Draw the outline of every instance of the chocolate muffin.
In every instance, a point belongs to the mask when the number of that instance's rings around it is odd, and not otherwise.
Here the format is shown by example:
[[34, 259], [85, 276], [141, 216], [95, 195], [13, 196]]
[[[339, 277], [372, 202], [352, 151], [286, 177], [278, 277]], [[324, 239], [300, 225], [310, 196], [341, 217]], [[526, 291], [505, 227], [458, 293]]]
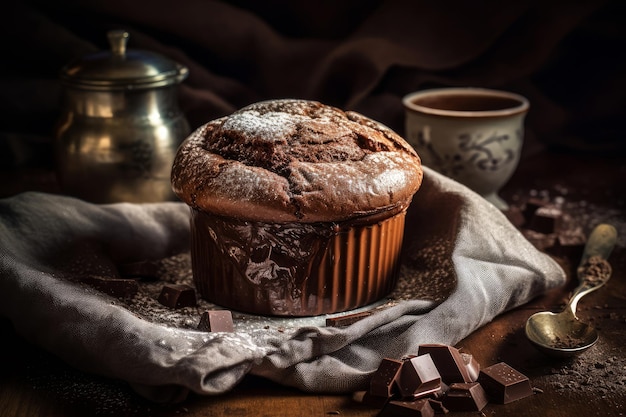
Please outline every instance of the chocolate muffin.
[[243, 108], [226, 117], [211, 121], [197, 129], [181, 145], [174, 161], [172, 175], [173, 191], [191, 207], [191, 251], [194, 282], [202, 297], [217, 304], [239, 311], [265, 315], [298, 316], [326, 314], [353, 309], [381, 299], [392, 290], [397, 276], [399, 256], [403, 238], [405, 213], [422, 181], [421, 159], [406, 141], [386, 127], [360, 114], [342, 110], [313, 101], [284, 99], [259, 102]]

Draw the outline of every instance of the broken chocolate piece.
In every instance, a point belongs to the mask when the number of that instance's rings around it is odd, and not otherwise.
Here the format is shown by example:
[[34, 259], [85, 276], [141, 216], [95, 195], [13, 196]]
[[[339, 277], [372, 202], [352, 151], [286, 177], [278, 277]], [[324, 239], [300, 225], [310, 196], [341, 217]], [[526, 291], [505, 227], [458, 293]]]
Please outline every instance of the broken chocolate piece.
[[434, 416], [434, 411], [427, 399], [419, 399], [421, 400], [412, 401], [392, 400], [386, 403], [379, 413], [377, 417], [430, 417]]
[[480, 365], [473, 356], [472, 354], [464, 353], [460, 353], [471, 381], [469, 382], [475, 382], [478, 378], [480, 370]]
[[326, 326], [331, 327], [339, 327], [348, 326], [361, 320], [362, 319], [371, 315], [372, 312], [366, 311], [350, 314], [333, 317], [326, 318]]
[[368, 394], [368, 391], [354, 391], [352, 395], [352, 401], [359, 403], [363, 403], [364, 401], [365, 396]]
[[369, 390], [370, 394], [381, 397], [388, 398], [394, 394], [395, 383], [400, 374], [403, 363], [404, 362], [388, 358], [384, 358], [378, 368], [372, 376], [370, 383], [370, 388]]
[[504, 362], [500, 362], [481, 370], [478, 380], [484, 388], [492, 402], [505, 404], [527, 397], [533, 394], [532, 385], [527, 377]]
[[429, 398], [428, 401], [435, 414], [445, 414], [449, 412], [449, 411], [443, 404], [443, 402], [435, 399]]
[[91, 275], [81, 279], [81, 281], [97, 290], [117, 298], [132, 298], [138, 293], [138, 285], [136, 281], [131, 279], [115, 278]]
[[562, 215], [561, 210], [555, 207], [543, 207], [536, 210], [527, 227], [531, 230], [544, 234], [552, 234], [557, 232], [559, 228]]
[[385, 397], [373, 395], [368, 391], [358, 391], [353, 393], [352, 397], [353, 401], [357, 402], [370, 407], [380, 409], [386, 404], [389, 399], [388, 397]]
[[418, 355], [430, 354], [433, 361], [441, 376], [441, 380], [447, 384], [459, 382], [472, 382], [472, 379], [459, 351], [454, 347], [442, 344], [423, 344], [418, 347]]
[[429, 353], [420, 356], [414, 357], [403, 361], [401, 372], [396, 381], [401, 396], [405, 397], [412, 396], [416, 398], [427, 395], [441, 389], [441, 377]]
[[449, 389], [449, 386], [447, 385], [443, 382], [440, 383], [440, 388], [432, 393], [431, 396], [435, 399], [439, 399], [443, 398]]
[[545, 251], [549, 248], [553, 246], [555, 241], [555, 234], [546, 235], [529, 229], [522, 229], [521, 232], [524, 236], [533, 246], [541, 251]]
[[140, 261], [136, 262], [131, 262], [119, 264], [117, 267], [120, 275], [123, 277], [134, 278], [140, 278], [150, 280], [154, 280], [158, 279], [158, 267], [156, 263], [148, 261]]
[[548, 201], [544, 199], [535, 198], [531, 198], [525, 203], [524, 208], [522, 213], [526, 223], [529, 223], [535, 214], [540, 208], [545, 207], [548, 203]]
[[549, 252], [557, 256], [564, 257], [570, 259], [581, 259], [586, 241], [586, 237], [582, 234], [559, 234], [556, 239], [553, 246], [549, 248]]
[[234, 332], [234, 327], [231, 310], [210, 310], [203, 313], [197, 328], [200, 330], [208, 332]]
[[452, 383], [447, 394], [442, 401], [444, 406], [451, 411], [480, 411], [487, 405], [488, 401], [486, 393], [480, 383], [476, 382], [472, 382], [468, 383]]
[[158, 299], [160, 303], [168, 307], [173, 308], [191, 307], [196, 306], [197, 301], [194, 288], [188, 285], [182, 284], [165, 284], [162, 289]]

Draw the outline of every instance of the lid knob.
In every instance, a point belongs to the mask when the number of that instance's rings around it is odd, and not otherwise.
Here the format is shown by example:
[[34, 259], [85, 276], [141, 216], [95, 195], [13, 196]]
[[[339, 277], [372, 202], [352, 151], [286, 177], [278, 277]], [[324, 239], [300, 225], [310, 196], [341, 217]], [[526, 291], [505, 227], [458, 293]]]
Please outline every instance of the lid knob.
[[115, 56], [119, 56], [123, 57], [126, 53], [126, 48], [129, 36], [128, 32], [121, 30], [112, 30], [108, 32], [107, 31], [107, 35], [112, 52]]

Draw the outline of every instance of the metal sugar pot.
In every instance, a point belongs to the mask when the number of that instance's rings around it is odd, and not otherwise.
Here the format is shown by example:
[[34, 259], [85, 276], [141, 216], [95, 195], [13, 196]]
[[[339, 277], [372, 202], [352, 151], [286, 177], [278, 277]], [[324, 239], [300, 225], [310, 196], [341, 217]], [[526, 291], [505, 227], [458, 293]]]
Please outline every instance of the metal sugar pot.
[[160, 55], [148, 51], [127, 49], [128, 32], [116, 30], [107, 33], [112, 50], [89, 55], [64, 67], [61, 73], [63, 88], [62, 114], [56, 132], [56, 152], [57, 174], [62, 192], [96, 203], [131, 202], [156, 202], [176, 199], [171, 189], [170, 174], [174, 156], [179, 145], [190, 132], [190, 127], [178, 104], [177, 87], [188, 75], [187, 68]]

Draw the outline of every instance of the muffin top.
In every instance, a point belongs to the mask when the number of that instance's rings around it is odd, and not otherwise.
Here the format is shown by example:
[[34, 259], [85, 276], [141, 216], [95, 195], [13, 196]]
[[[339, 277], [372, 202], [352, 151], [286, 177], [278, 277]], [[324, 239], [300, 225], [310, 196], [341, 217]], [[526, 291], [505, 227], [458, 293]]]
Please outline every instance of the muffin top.
[[179, 198], [194, 208], [214, 214], [252, 221], [277, 222], [312, 222], [341, 221], [406, 208], [421, 184], [423, 175], [419, 156], [405, 140], [388, 128], [358, 113], [342, 110], [313, 101], [286, 99], [263, 101], [247, 106], [226, 117], [211, 121], [197, 129], [180, 146], [174, 161], [172, 171], [172, 188]]

